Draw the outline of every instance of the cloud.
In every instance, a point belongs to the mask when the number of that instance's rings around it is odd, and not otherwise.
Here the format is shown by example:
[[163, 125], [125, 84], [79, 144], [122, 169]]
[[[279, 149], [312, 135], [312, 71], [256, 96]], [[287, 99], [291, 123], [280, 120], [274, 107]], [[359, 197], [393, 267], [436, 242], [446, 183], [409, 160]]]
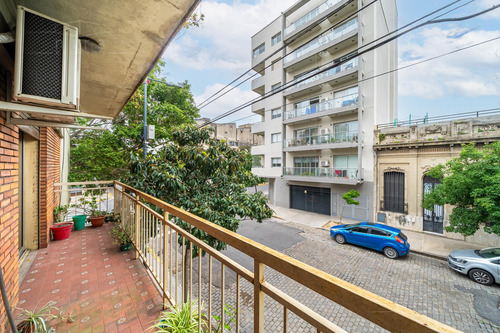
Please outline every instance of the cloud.
[[[243, 90], [238, 87], [228, 93], [200, 110], [200, 116], [211, 118], [211, 119], [254, 99], [260, 96], [252, 91]], [[251, 117], [249, 116], [255, 115], [250, 111], [250, 106], [216, 122], [232, 122], [238, 120], [238, 124], [250, 123], [259, 121], [258, 115]], [[199, 105], [208, 98], [226, 85], [220, 83], [216, 83], [211, 85], [206, 86], [204, 92], [200, 95], [194, 97], [196, 103]]]
[[202, 70], [221, 70], [230, 71], [237, 75], [250, 68], [251, 60], [251, 37], [270, 22], [278, 17], [282, 12], [297, 0], [260, 0], [253, 4], [243, 3], [237, 0], [231, 5], [215, 1], [202, 2], [199, 9], [206, 17], [200, 27], [187, 30], [169, 46], [163, 57], [168, 61], [189, 69]]
[[[499, 4], [497, 0], [479, 0], [477, 6], [480, 10], [484, 10], [492, 7]], [[484, 15], [485, 18], [500, 18], [500, 8], [497, 8], [485, 14]]]
[[[449, 55], [399, 71], [399, 94], [403, 96], [415, 96], [423, 98], [432, 99], [448, 96], [466, 96], [470, 97], [500, 95], [500, 39], [488, 43]], [[399, 43], [399, 67], [403, 67], [422, 60], [437, 56], [484, 41], [500, 36], [500, 31], [474, 30], [457, 27], [445, 29], [435, 27], [423, 30], [409, 39]]]

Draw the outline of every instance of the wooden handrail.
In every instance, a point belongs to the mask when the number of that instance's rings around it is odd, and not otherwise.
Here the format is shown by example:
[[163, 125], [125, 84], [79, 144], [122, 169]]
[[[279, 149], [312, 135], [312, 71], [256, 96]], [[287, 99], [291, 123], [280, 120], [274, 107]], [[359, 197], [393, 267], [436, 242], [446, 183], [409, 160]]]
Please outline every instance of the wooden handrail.
[[453, 328], [384, 298], [357, 286], [340, 279], [277, 251], [206, 220], [120, 182], [115, 180], [115, 184], [132, 193], [146, 201], [155, 205], [167, 212], [177, 217], [253, 258], [257, 262], [264, 264], [355, 313], [392, 332], [461, 332]]

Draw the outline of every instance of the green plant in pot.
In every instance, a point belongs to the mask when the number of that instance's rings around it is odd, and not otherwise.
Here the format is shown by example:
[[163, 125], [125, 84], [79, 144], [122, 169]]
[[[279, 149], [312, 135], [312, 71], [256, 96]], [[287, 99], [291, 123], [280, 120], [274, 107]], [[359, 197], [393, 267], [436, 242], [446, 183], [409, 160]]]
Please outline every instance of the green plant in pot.
[[85, 213], [88, 217], [93, 227], [100, 227], [104, 224], [105, 220], [105, 216], [107, 212], [100, 210], [98, 199], [94, 192], [87, 192], [84, 197], [80, 198], [80, 204], [78, 205]]
[[59, 310], [55, 305], [55, 301], [50, 301], [39, 310], [30, 311], [25, 309], [16, 308], [20, 311], [16, 318], [21, 321], [17, 325], [17, 333], [47, 333], [56, 332], [55, 328], [50, 325], [53, 322], [59, 322], [63, 321], [70, 323], [74, 321], [71, 312], [66, 316], [64, 315], [64, 311]]
[[124, 228], [119, 224], [117, 222], [109, 233], [115, 245], [119, 245], [121, 251], [127, 251], [131, 248], [132, 244], [130, 236], [130, 228]]

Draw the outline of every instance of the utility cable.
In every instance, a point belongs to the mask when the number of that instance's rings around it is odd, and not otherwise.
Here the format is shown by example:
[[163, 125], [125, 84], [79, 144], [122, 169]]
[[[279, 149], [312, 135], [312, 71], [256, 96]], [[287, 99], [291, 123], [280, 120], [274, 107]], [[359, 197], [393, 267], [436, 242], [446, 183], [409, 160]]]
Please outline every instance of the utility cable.
[[427, 25], [448, 22], [456, 22], [470, 19], [481, 15], [498, 8], [500, 5], [496, 5], [490, 8], [474, 14], [462, 17], [436, 20], [433, 19], [406, 30], [375, 45], [355, 55], [346, 58], [342, 60], [338, 59], [332, 61], [333, 65], [327, 67], [318, 72], [313, 73], [313, 75], [305, 76], [299, 80], [294, 80], [269, 93], [245, 103], [216, 117], [212, 120], [200, 126], [202, 127], [226, 117], [229, 115], [239, 111], [242, 109], [276, 94], [288, 88], [289, 83], [293, 83], [295, 85], [309, 79], [313, 76], [327, 71], [333, 68], [349, 61], [361, 55], [376, 49], [414, 30]]
[[[251, 69], [248, 70], [244, 73], [211, 96], [203, 101], [198, 107], [199, 110], [225, 95], [237, 87], [264, 71], [268, 68], [274, 64], [270, 64], [260, 71], [255, 73], [243, 81], [234, 86], [230, 89], [216, 98], [211, 101], [207, 103], [206, 102], [213, 97], [248, 73]], [[366, 47], [370, 45], [415, 23], [430, 16], [447, 8], [462, 0], [457, 0], [436, 10], [401, 27], [362, 46], [360, 48]], [[307, 30], [303, 31], [302, 35], [298, 36], [291, 41], [285, 44], [277, 50], [260, 62], [264, 62], [273, 56], [287, 46], [291, 44], [299, 37], [324, 21], [324, 19], [313, 26]], [[376, 1], [372, 1], [372, 2], [355, 12], [339, 22], [328, 30], [334, 29], [349, 19], [353, 16], [358, 14], [362, 10], [367, 8]], [[467, 3], [453, 9], [441, 15], [436, 17], [437, 18], [447, 14], [472, 2], [476, 0], [472, 0]], [[339, 11], [343, 7], [332, 13], [325, 17], [327, 18]], [[312, 40], [318, 37], [317, 35], [310, 40], [302, 44], [303, 45], [308, 43]], [[287, 54], [285, 54], [283, 58], [294, 52], [295, 50]], [[301, 47], [300, 45], [296, 50]], [[205, 103], [205, 105], [201, 105]]]

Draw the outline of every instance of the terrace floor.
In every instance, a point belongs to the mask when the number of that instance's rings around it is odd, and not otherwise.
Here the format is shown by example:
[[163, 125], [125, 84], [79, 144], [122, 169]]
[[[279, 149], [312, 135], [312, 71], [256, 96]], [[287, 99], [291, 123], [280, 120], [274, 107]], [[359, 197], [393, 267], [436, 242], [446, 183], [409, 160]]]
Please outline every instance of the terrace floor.
[[20, 287], [18, 307], [29, 310], [38, 309], [50, 301], [57, 301], [56, 306], [63, 311], [73, 313], [74, 322], [54, 325], [59, 332], [146, 332], [162, 310], [162, 298], [139, 260], [134, 260], [134, 251], [120, 252], [118, 246], [113, 244], [108, 232], [113, 228], [113, 223], [106, 223], [103, 227], [95, 228], [87, 226], [81, 231], [72, 231], [70, 239], [59, 241], [52, 241], [48, 248], [36, 251], [33, 261]]

